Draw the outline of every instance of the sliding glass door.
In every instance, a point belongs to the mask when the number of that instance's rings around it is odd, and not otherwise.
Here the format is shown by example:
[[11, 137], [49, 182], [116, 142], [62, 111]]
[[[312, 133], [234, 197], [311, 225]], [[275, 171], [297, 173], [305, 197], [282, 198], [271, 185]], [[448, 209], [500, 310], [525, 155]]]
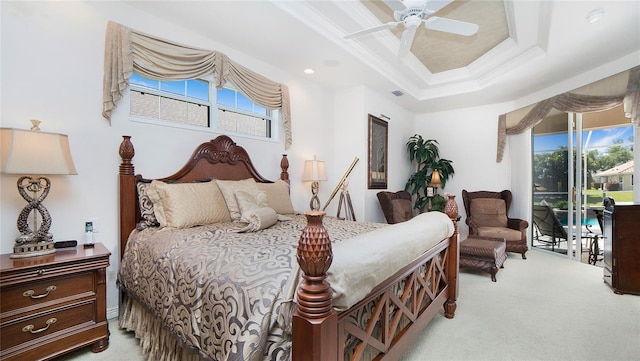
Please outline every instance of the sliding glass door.
[[601, 229], [596, 215], [601, 211], [604, 197], [613, 197], [616, 202], [632, 201], [633, 197], [633, 168], [634, 129], [623, 116], [621, 106], [620, 109], [605, 112], [584, 114], [560, 113], [551, 115], [534, 128], [532, 144], [533, 148], [532, 160], [533, 170], [533, 213], [532, 246], [566, 255], [570, 259], [588, 261], [590, 256], [597, 259], [592, 253], [601, 247], [593, 247], [596, 239], [601, 242]]

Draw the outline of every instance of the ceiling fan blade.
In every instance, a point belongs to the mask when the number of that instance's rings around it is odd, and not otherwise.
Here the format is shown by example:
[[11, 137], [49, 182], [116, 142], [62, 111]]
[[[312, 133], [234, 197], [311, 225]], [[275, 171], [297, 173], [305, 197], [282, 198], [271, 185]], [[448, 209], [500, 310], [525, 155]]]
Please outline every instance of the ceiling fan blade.
[[406, 5], [400, 0], [381, 0], [393, 11], [402, 11], [406, 9]]
[[404, 30], [404, 31], [400, 40], [400, 47], [398, 53], [398, 57], [402, 57], [408, 54], [410, 50], [416, 33], [416, 29], [410, 29], [411, 28]]
[[429, 0], [426, 2], [426, 6], [425, 10], [428, 14], [432, 14], [440, 10], [448, 5], [454, 1], [452, 0]]
[[390, 23], [382, 24], [382, 25], [367, 29], [348, 34], [343, 37], [344, 39], [348, 39], [367, 34], [387, 29], [391, 29], [396, 27], [399, 23], [400, 22], [388, 22]]
[[451, 33], [466, 36], [471, 36], [477, 33], [480, 27], [476, 24], [457, 20], [432, 16], [424, 20], [426, 29], [428, 29]]

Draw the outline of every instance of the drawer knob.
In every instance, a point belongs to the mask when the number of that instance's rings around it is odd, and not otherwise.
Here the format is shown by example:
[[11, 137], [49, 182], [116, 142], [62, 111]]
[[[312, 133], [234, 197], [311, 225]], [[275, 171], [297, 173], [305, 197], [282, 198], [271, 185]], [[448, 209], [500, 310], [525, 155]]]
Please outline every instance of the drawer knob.
[[35, 326], [31, 324], [24, 327], [23, 327], [22, 331], [24, 332], [28, 332], [32, 334], [36, 334], [47, 330], [50, 326], [56, 322], [57, 322], [57, 318], [51, 318], [46, 321], [46, 326], [42, 328], [35, 330], [34, 329]]
[[48, 286], [45, 290], [47, 292], [39, 295], [34, 295], [35, 291], [33, 290], [28, 290], [23, 293], [23, 296], [28, 297], [32, 299], [38, 299], [43, 298], [49, 295], [52, 291], [56, 290], [57, 287], [54, 285], [50, 285], [52, 286]]

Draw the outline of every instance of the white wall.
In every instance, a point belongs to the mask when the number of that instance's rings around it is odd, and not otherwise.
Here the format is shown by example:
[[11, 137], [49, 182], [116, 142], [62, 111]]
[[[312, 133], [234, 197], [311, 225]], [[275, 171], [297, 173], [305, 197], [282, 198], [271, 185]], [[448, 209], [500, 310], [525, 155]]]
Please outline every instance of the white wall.
[[[118, 194], [118, 168], [120, 161], [117, 151], [123, 135], [131, 135], [136, 152], [133, 162], [137, 172], [151, 178], [162, 177], [182, 166], [197, 144], [216, 137], [215, 133], [149, 125], [128, 121], [128, 91], [115, 109], [110, 123], [101, 116], [104, 36], [107, 22], [111, 20], [147, 33], [198, 47], [221, 51], [237, 62], [271, 79], [289, 85], [291, 99], [293, 146], [285, 151], [281, 132], [279, 141], [273, 142], [232, 137], [247, 149], [260, 173], [268, 179], [278, 179], [281, 154], [289, 154], [292, 202], [297, 210], [307, 210], [311, 194], [308, 182], [300, 182], [304, 161], [316, 155], [327, 162], [329, 180], [320, 184], [320, 199], [324, 205], [331, 192], [355, 157], [360, 159], [349, 179], [351, 195], [358, 220], [383, 221], [375, 193], [366, 189], [367, 151], [367, 113], [391, 117], [389, 129], [390, 189], [402, 189], [409, 172], [403, 144], [413, 132], [413, 115], [364, 87], [356, 87], [335, 92], [323, 88], [297, 74], [288, 74], [232, 48], [157, 19], [119, 2], [1, 2], [1, 81], [2, 103], [0, 118], [3, 127], [29, 129], [29, 119], [42, 119], [41, 130], [68, 134], [74, 161], [79, 174], [75, 176], [51, 176], [52, 189], [44, 203], [54, 219], [51, 230], [56, 240], [75, 239], [82, 241], [84, 220], [98, 217], [101, 227], [94, 240], [105, 244], [112, 254], [107, 274], [108, 316], [115, 317], [117, 306], [116, 272], [119, 265]], [[11, 253], [14, 239], [18, 234], [16, 223], [18, 214], [25, 205], [16, 188], [17, 175], [2, 174], [0, 178], [0, 238], [0, 253]], [[327, 209], [329, 216], [337, 213], [339, 193]]]
[[468, 235], [468, 228], [465, 223], [466, 216], [461, 197], [462, 190], [475, 191], [479, 190], [498, 191], [505, 189], [511, 189], [511, 178], [509, 154], [508, 148], [502, 163], [496, 163], [497, 135], [498, 116], [508, 110], [509, 104], [502, 104], [460, 109], [453, 111], [423, 114], [418, 116], [416, 122], [416, 132], [426, 139], [433, 139], [438, 140], [441, 158], [452, 160], [455, 173], [447, 182], [444, 189], [439, 189], [438, 193], [442, 195], [446, 192], [456, 196], [456, 200], [461, 218], [459, 228], [462, 240]]
[[[390, 102], [380, 95], [371, 91], [366, 91], [366, 95], [365, 108], [367, 112], [382, 119], [388, 121], [388, 186], [387, 190], [393, 192], [404, 189], [406, 182], [413, 170], [406, 149], [406, 143], [411, 136], [415, 134], [415, 115], [396, 105]], [[365, 221], [386, 222], [380, 206], [376, 194], [381, 190], [368, 190], [365, 205]], [[382, 118], [381, 114], [391, 118], [389, 119]], [[368, 145], [365, 140], [365, 149], [368, 149]], [[362, 189], [366, 189], [366, 182], [365, 185]]]
[[[1, 2], [1, 79], [2, 103], [0, 117], [3, 127], [29, 129], [29, 119], [42, 119], [41, 130], [68, 134], [75, 164], [79, 174], [75, 176], [51, 176], [52, 189], [44, 203], [54, 219], [51, 230], [56, 240], [83, 239], [83, 223], [88, 218], [99, 218], [101, 231], [95, 235], [95, 240], [104, 243], [112, 253], [107, 274], [109, 315], [113, 317], [117, 306], [116, 271], [119, 263], [118, 200], [118, 167], [120, 160], [117, 151], [123, 135], [131, 135], [136, 149], [134, 164], [144, 164], [135, 171], [149, 177], [160, 177], [182, 166], [197, 144], [213, 138], [218, 134], [147, 125], [128, 121], [128, 93], [113, 113], [111, 124], [101, 116], [104, 38], [107, 21], [112, 20], [139, 30], [176, 41], [222, 52], [243, 65], [275, 81], [286, 83], [290, 88], [294, 146], [285, 151], [283, 141], [271, 142], [234, 137], [235, 141], [247, 148], [261, 174], [270, 179], [278, 179], [280, 172], [279, 165], [281, 154], [287, 153], [289, 157], [293, 204], [296, 209], [307, 210], [310, 194], [308, 184], [301, 182], [303, 161], [314, 154], [327, 160], [335, 159], [332, 136], [333, 132], [331, 98], [328, 91], [297, 75], [287, 74], [245, 54], [238, 53], [231, 48], [156, 19], [118, 2]], [[0, 252], [11, 253], [14, 239], [18, 234], [16, 223], [18, 214], [25, 205], [16, 188], [17, 175], [2, 174], [0, 181], [1, 209]], [[328, 184], [336, 184], [342, 174], [330, 171]], [[325, 185], [323, 192], [331, 191]]]
[[[395, 191], [403, 189], [409, 174], [410, 165], [404, 148], [407, 138], [413, 134], [414, 126], [414, 115], [403, 108], [398, 106], [370, 89], [363, 86], [357, 86], [335, 92], [333, 96], [333, 135], [330, 143], [334, 150], [333, 160], [327, 159], [328, 171], [337, 181], [321, 182], [320, 187], [320, 196], [323, 206], [342, 177], [357, 156], [358, 161], [348, 179], [349, 183], [348, 188], [356, 219], [360, 221], [385, 222], [377, 197], [378, 189], [368, 189], [367, 177], [368, 159], [368, 115], [370, 114], [388, 122], [388, 191]], [[340, 190], [326, 209], [328, 215], [336, 215], [339, 202]], [[343, 207], [341, 215], [345, 214]], [[382, 114], [390, 119], [381, 117]]]

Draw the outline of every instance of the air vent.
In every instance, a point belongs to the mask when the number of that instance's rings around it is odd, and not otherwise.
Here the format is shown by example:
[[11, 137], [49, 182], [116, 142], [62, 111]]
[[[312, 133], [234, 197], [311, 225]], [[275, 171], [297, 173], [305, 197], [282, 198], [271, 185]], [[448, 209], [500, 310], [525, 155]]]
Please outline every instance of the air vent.
[[399, 90], [394, 90], [396, 91], [392, 91], [391, 93], [396, 96], [403, 96], [404, 94], [403, 92]]

